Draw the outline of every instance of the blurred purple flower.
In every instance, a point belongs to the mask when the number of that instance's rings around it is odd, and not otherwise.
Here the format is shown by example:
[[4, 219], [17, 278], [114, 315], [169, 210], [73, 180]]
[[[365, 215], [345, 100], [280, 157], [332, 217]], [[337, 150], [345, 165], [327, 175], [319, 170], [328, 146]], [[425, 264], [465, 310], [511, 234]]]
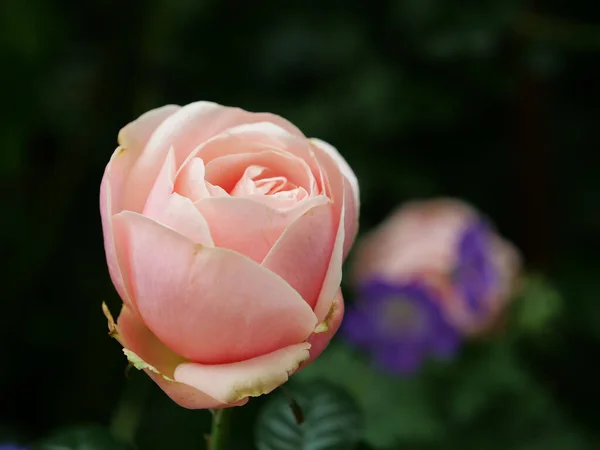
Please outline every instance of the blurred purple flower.
[[493, 233], [488, 223], [482, 219], [467, 226], [459, 238], [457, 261], [453, 276], [453, 280], [455, 288], [465, 301], [468, 309], [476, 315], [487, 313], [486, 302], [492, 294], [499, 280], [498, 272], [494, 265], [493, 254]]
[[12, 444], [0, 444], [0, 450], [27, 450], [26, 447], [19, 446]]
[[414, 281], [402, 284], [393, 284], [380, 280], [372, 280], [359, 286], [357, 302], [354, 306], [348, 308], [342, 327], [342, 334], [348, 342], [368, 352], [379, 366], [388, 371], [401, 374], [410, 374], [418, 370], [425, 359], [431, 354], [441, 358], [451, 358], [460, 346], [460, 337], [458, 332], [445, 318], [440, 308], [440, 300], [435, 291], [418, 281]]

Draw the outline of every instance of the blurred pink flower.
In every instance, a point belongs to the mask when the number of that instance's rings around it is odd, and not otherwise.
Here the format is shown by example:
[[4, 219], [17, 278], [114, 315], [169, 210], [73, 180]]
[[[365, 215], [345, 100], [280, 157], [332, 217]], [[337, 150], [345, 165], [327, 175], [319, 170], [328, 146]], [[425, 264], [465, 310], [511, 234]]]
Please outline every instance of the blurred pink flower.
[[124, 303], [116, 324], [105, 307], [111, 334], [120, 341], [130, 361], [149, 375], [174, 401], [188, 408], [217, 408], [244, 404], [250, 397], [267, 393], [286, 381], [289, 375], [322, 352], [340, 324], [344, 309], [340, 287], [342, 263], [354, 240], [358, 225], [358, 184], [353, 172], [335, 148], [320, 140], [307, 138], [289, 121], [270, 113], [253, 113], [208, 102], [197, 102], [182, 107], [171, 105], [147, 112], [119, 132], [119, 145], [108, 164], [102, 181], [100, 198], [106, 255], [111, 278]]
[[394, 212], [379, 226], [364, 237], [355, 248], [351, 279], [357, 286], [375, 279], [397, 284], [418, 281], [437, 291], [441, 309], [450, 322], [463, 334], [474, 334], [486, 331], [493, 325], [514, 292], [520, 267], [520, 256], [514, 247], [496, 233], [480, 213], [464, 202], [453, 199], [434, 199], [408, 203]]

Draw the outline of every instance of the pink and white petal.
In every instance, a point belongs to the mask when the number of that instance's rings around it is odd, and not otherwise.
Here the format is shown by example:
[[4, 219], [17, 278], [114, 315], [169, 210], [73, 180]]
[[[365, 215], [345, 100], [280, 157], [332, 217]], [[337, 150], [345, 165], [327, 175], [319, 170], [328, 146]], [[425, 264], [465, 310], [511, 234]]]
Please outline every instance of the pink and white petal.
[[358, 234], [359, 224], [359, 205], [355, 203], [355, 199], [349, 191], [349, 183], [345, 180], [345, 194], [344, 198], [345, 206], [344, 219], [345, 239], [344, 243], [343, 256], [342, 260], [345, 261], [355, 241]]
[[360, 203], [360, 191], [357, 177], [347, 162], [334, 146], [324, 141], [316, 138], [310, 138], [311, 142], [331, 156], [338, 165], [342, 173], [348, 181], [353, 193], [354, 203], [358, 210]]
[[130, 150], [137, 155], [141, 153], [145, 147], [155, 129], [170, 116], [177, 112], [181, 107], [177, 105], [167, 105], [151, 110], [143, 114], [135, 120], [121, 129], [118, 136], [118, 141], [121, 146]]
[[144, 216], [125, 210], [114, 218], [115, 233], [128, 244], [128, 269], [135, 287], [135, 300], [144, 322], [161, 341], [175, 352], [190, 360], [207, 364], [222, 364], [249, 359], [304, 340], [310, 335], [317, 322], [315, 315], [306, 303], [284, 280], [240, 254], [219, 248], [210, 248], [195, 244], [180, 234]]
[[308, 174], [313, 178], [310, 183], [311, 194], [325, 193], [322, 173], [310, 144], [306, 138], [290, 132], [283, 128], [272, 123], [261, 122], [231, 127], [200, 146], [191, 153], [189, 158], [195, 157], [202, 158], [206, 165], [214, 159], [227, 154], [258, 152], [262, 151], [266, 148], [279, 151], [298, 158]]
[[268, 121], [277, 124], [293, 134], [302, 135], [296, 127], [281, 117], [268, 113], [253, 113], [237, 108], [226, 107], [212, 102], [201, 101], [186, 105], [178, 110], [161, 123], [152, 134], [143, 153], [133, 169], [127, 191], [126, 202], [127, 209], [136, 212], [140, 211], [151, 188], [151, 181], [156, 177], [171, 145], [175, 150], [176, 165], [178, 169], [194, 149], [211, 138], [227, 129], [242, 124]]
[[229, 192], [233, 190], [237, 183], [244, 175], [247, 168], [253, 166], [262, 167], [273, 176], [282, 176], [294, 185], [304, 187], [306, 191], [310, 191], [314, 178], [303, 161], [289, 154], [261, 146], [257, 148], [255, 145], [244, 145], [242, 150], [247, 150], [252, 153], [232, 153], [210, 160], [206, 165], [205, 179], [213, 185], [217, 185]]
[[331, 204], [327, 203], [313, 207], [298, 218], [286, 229], [266, 256], [261, 265], [280, 276], [290, 284], [314, 310], [327, 271], [335, 240], [334, 218]]
[[175, 186], [175, 191], [195, 202], [203, 198], [211, 196], [210, 192], [207, 187], [205, 179], [205, 166], [203, 160], [199, 158], [193, 158], [181, 169], [177, 175]]
[[251, 359], [235, 363], [220, 365], [205, 365], [194, 363], [182, 363], [175, 369], [175, 380], [204, 390], [212, 397], [224, 403], [231, 403], [269, 393], [279, 386], [285, 383], [301, 364], [309, 358], [310, 343], [304, 342], [276, 350], [270, 353]]
[[[110, 209], [105, 210], [113, 215], [123, 210], [123, 199], [129, 174], [136, 161], [137, 156], [134, 151], [128, 149], [121, 146], [114, 151], [109, 162], [106, 167], [103, 180], [103, 184], [106, 181], [110, 186], [110, 196], [104, 200], [110, 199]], [[101, 185], [101, 197], [108, 186], [108, 185]]]
[[146, 327], [140, 319], [127, 305], [123, 305], [116, 324], [116, 330], [117, 334], [114, 337], [122, 344], [124, 348], [133, 352], [142, 360], [162, 374], [167, 377], [173, 378], [175, 367], [181, 363], [186, 361], [186, 359], [178, 355], [167, 347]]
[[345, 235], [343, 257], [344, 261], [356, 237], [358, 230], [359, 205], [358, 200], [358, 191], [354, 189], [342, 171], [339, 162], [329, 153], [334, 150], [326, 150], [321, 146], [313, 145], [317, 159], [326, 172], [331, 189], [331, 195], [339, 211], [341, 211], [342, 202], [345, 207], [344, 223]]
[[225, 190], [218, 186], [215, 186], [208, 182], [206, 182], [205, 185], [209, 196], [214, 197], [229, 197], [229, 195]]
[[[301, 188], [297, 188], [291, 191], [281, 192], [274, 194], [267, 195], [261, 194], [253, 194], [243, 197], [249, 200], [263, 204], [271, 208], [279, 210], [288, 210], [292, 209], [301, 202], [310, 200], [308, 194]], [[318, 196], [324, 198], [324, 196]]]
[[325, 319], [317, 326], [317, 330], [309, 337], [308, 341], [311, 345], [310, 358], [302, 367], [304, 367], [318, 357], [326, 348], [331, 340], [338, 330], [342, 322], [344, 314], [344, 302], [341, 290], [338, 290], [338, 292]]
[[343, 253], [345, 237], [344, 226], [345, 207], [342, 206], [334, 245], [327, 271], [314, 311], [319, 323], [325, 320], [334, 302], [341, 284], [342, 276]]
[[124, 305], [119, 316], [116, 326], [117, 333], [116, 337], [126, 350], [132, 352], [147, 365], [155, 369], [145, 368], [144, 370], [171, 399], [181, 406], [190, 409], [200, 409], [222, 407], [223, 403], [217, 400], [198, 389], [182, 383], [174, 381], [175, 368], [186, 360], [170, 350], [139, 320], [137, 315]]
[[191, 200], [176, 193], [172, 193], [164, 210], [155, 220], [173, 229], [189, 239], [193, 242], [209, 247], [213, 247], [214, 245], [208, 224], [202, 215]]
[[182, 382], [166, 380], [162, 375], [154, 373], [150, 370], [144, 370], [150, 377], [173, 401], [183, 408], [195, 410], [198, 409], [220, 409], [237, 406], [242, 406], [247, 403], [248, 399], [243, 400], [227, 404], [215, 399], [196, 388]]
[[248, 257], [257, 263], [261, 263], [282, 233], [293, 221], [312, 207], [330, 202], [327, 197], [319, 196], [304, 200], [291, 209], [283, 210], [274, 209], [264, 204], [246, 198], [226, 197], [216, 197], [203, 199], [196, 203], [197, 208], [207, 221], [216, 246], [236, 251]]
[[133, 152], [122, 147], [118, 147], [113, 154], [105, 170], [100, 189], [100, 209], [104, 239], [104, 245], [110, 277], [121, 299], [126, 303], [131, 304], [130, 295], [120, 268], [116, 251], [113, 233], [112, 216], [116, 213], [120, 211], [121, 198], [120, 197], [130, 169], [135, 161], [135, 156]]
[[175, 177], [176, 169], [174, 151], [172, 148], [168, 154], [160, 171], [155, 181], [147, 199], [143, 210], [143, 214], [152, 218], [157, 218], [162, 215], [174, 190]]
[[[301, 144], [306, 150], [309, 146], [308, 140], [298, 131], [297, 133], [284, 126], [268, 121], [254, 121], [234, 125], [220, 131], [194, 149], [190, 155], [202, 158], [206, 163], [225, 154], [248, 153], [250, 148], [260, 151], [266, 147], [280, 150], [286, 152], [288, 146]], [[292, 152], [295, 157], [297, 152]]]

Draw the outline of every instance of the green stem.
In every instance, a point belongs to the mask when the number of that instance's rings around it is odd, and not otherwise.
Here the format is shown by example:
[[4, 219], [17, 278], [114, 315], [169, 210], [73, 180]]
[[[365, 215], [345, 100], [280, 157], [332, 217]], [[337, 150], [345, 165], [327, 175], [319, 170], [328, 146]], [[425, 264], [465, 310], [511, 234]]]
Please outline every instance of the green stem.
[[232, 408], [224, 408], [226, 409], [213, 410], [213, 418], [209, 446], [209, 450], [225, 450], [227, 446], [229, 425], [231, 420]]
[[142, 377], [135, 377], [135, 380], [129, 380], [121, 398], [111, 418], [110, 429], [113, 435], [120, 440], [128, 443], [133, 444], [137, 430], [141, 421], [146, 401], [150, 391], [151, 383], [147, 380], [138, 378]]

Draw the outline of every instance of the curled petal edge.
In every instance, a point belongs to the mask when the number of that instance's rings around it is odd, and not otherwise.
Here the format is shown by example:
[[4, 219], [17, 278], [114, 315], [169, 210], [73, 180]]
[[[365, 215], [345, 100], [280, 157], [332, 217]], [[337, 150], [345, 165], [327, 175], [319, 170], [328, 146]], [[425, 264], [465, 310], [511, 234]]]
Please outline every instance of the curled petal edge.
[[[103, 302], [102, 307], [103, 311], [108, 321], [109, 336], [117, 340], [123, 347], [123, 352], [127, 358], [130, 366], [134, 367], [139, 370], [143, 370], [174, 402], [183, 407], [189, 409], [218, 409], [236, 406], [240, 406], [247, 403], [248, 399], [243, 399], [237, 402], [229, 404], [221, 402], [213, 398], [204, 392], [192, 386], [182, 383], [163, 373], [154, 366], [150, 364], [134, 352], [126, 347], [126, 343], [123, 337], [119, 335], [118, 326], [107, 307]], [[124, 308], [124, 311], [128, 312], [131, 317], [131, 312]]]
[[[288, 381], [289, 377], [310, 359], [311, 343], [305, 342], [280, 349], [271, 353], [237, 363], [218, 365], [205, 365], [189, 362], [182, 362], [176, 366], [172, 377], [165, 374], [138, 356], [135, 352], [126, 348], [113, 318], [107, 306], [103, 302], [102, 309], [108, 321], [109, 335], [124, 345], [123, 352], [132, 366], [139, 370], [143, 370], [179, 405], [189, 409], [224, 408], [243, 405], [252, 397], [268, 394], [276, 388]], [[198, 386], [210, 386], [209, 392], [202, 391]]]
[[339, 328], [343, 319], [344, 313], [344, 302], [341, 290], [339, 290], [333, 301], [329, 311], [325, 319], [316, 327], [314, 332], [307, 340], [311, 345], [310, 358], [302, 364], [299, 370], [301, 370], [308, 365], [315, 359], [318, 358], [327, 347]]
[[297, 371], [302, 364], [309, 360], [311, 344], [307, 342], [292, 345], [258, 357], [236, 363], [232, 363], [220, 365], [203, 365], [195, 363], [183, 363], [178, 365], [175, 371], [175, 379], [188, 385], [202, 387], [209, 385], [208, 394], [220, 401], [229, 404], [270, 393], [275, 389], [286, 382], [293, 373]]

